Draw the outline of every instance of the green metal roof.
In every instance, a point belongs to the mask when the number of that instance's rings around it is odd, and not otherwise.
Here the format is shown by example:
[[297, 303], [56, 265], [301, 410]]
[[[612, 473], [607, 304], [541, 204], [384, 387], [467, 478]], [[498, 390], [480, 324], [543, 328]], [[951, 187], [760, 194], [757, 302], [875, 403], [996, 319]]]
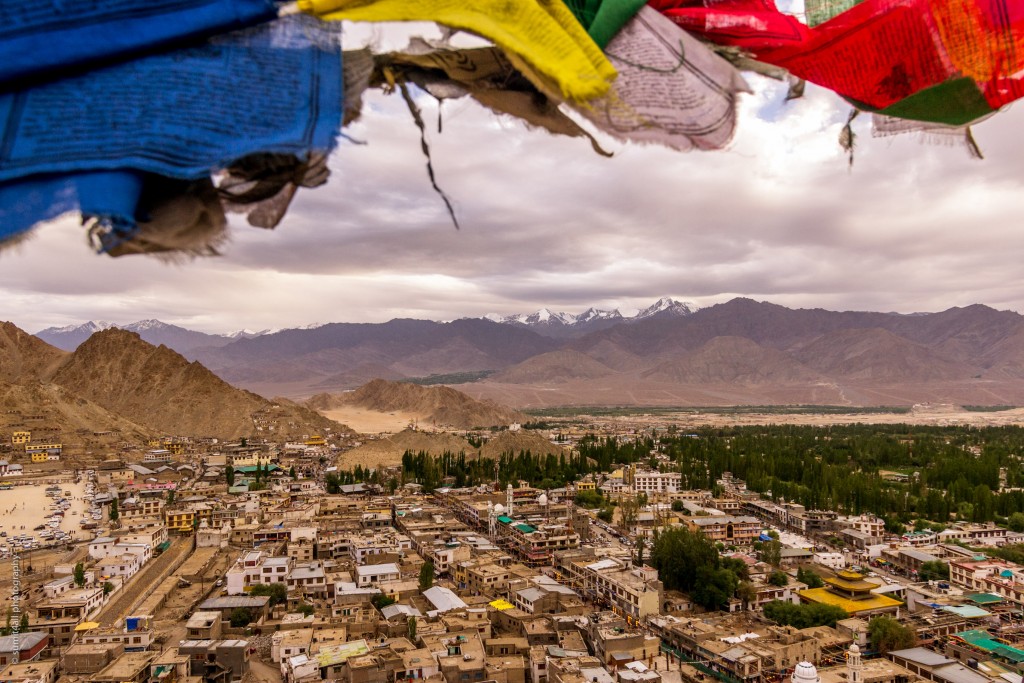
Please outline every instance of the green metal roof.
[[996, 656], [1018, 663], [1024, 662], [1024, 650], [1018, 649], [996, 639], [988, 632], [984, 630], [970, 630], [955, 634], [955, 635], [975, 647]]
[[954, 634], [970, 644], [983, 650], [990, 651], [1003, 644], [993, 639], [992, 635], [988, 632], [984, 630], [970, 630]]
[[1024, 662], [1024, 651], [1005, 645], [1001, 645], [992, 650], [992, 654], [1005, 658], [1017, 663]]
[[501, 522], [505, 524], [509, 524], [513, 521], [510, 517], [502, 515], [497, 518], [499, 522]]
[[536, 532], [535, 528], [527, 524], [518, 524], [514, 527], [522, 532], [527, 534]]
[[968, 595], [967, 599], [977, 604], [992, 604], [1002, 602], [1003, 598], [997, 595], [989, 593], [980, 593], [978, 594]]
[[[234, 468], [234, 473], [238, 473], [247, 474], [256, 472], [257, 466], [241, 466]], [[274, 464], [270, 464], [264, 466], [263, 470], [272, 472], [281, 469], [278, 465]]]

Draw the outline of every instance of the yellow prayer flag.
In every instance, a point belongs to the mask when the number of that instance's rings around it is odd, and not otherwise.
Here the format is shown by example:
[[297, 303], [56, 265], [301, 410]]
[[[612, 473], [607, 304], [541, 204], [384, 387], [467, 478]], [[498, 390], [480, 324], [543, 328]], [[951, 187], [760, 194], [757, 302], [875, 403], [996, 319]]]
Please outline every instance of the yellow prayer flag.
[[330, 20], [373, 21], [431, 21], [454, 28], [472, 32], [492, 41], [510, 55], [521, 59], [540, 75], [556, 84], [565, 98], [577, 101], [586, 101], [605, 94], [616, 75], [615, 69], [561, 0], [298, 0], [299, 10]]

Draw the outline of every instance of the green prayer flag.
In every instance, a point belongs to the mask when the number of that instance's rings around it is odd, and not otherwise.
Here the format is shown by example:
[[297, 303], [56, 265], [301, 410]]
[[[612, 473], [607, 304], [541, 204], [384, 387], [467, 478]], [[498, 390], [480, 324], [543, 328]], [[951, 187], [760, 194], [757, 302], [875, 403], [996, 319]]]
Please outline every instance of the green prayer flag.
[[603, 49], [621, 28], [627, 22], [646, 4], [646, 0], [565, 0], [566, 4], [597, 45]]

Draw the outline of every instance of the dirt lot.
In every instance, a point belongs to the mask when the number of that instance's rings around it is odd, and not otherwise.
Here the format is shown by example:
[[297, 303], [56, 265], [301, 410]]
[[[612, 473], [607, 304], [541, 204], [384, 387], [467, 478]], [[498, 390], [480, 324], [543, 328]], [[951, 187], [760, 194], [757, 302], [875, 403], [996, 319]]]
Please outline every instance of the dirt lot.
[[[175, 572], [161, 586], [155, 587], [153, 601], [158, 603], [163, 593], [167, 593], [166, 601], [156, 610], [154, 627], [157, 634], [163, 636], [166, 642], [173, 642], [184, 636], [184, 621], [194, 605], [206, 597], [215, 593], [215, 581], [223, 576], [237, 555], [237, 551], [229, 549], [200, 548]], [[194, 578], [198, 579], [201, 571], [202, 580], [196, 580], [191, 586], [181, 587], [178, 581], [179, 577]]]
[[416, 419], [415, 415], [398, 412], [391, 412], [387, 413], [352, 407], [347, 407], [338, 409], [322, 411], [324, 416], [348, 426], [359, 433], [366, 434], [391, 433], [400, 432]]
[[[84, 559], [88, 553], [88, 547], [82, 544], [69, 551], [59, 550], [46, 550], [34, 551], [21, 557], [21, 586], [23, 593], [21, 609], [25, 609], [29, 604], [37, 601], [42, 594], [41, 586], [54, 578], [53, 569], [55, 565], [73, 564]], [[11, 602], [13, 565], [11, 558], [0, 561], [0, 614], [5, 614]]]

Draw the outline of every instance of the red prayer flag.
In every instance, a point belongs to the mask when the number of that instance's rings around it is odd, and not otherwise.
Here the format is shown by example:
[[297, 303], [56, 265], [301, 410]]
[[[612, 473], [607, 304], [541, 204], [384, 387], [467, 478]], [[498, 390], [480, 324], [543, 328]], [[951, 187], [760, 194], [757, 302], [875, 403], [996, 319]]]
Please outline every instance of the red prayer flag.
[[772, 0], [652, 0], [648, 3], [685, 29], [713, 42], [741, 47], [761, 61], [785, 68], [799, 77], [837, 92], [863, 108], [896, 116], [949, 123], [966, 123], [1024, 96], [1024, 3], [1013, 0], [866, 0], [812, 28], [779, 11]]

